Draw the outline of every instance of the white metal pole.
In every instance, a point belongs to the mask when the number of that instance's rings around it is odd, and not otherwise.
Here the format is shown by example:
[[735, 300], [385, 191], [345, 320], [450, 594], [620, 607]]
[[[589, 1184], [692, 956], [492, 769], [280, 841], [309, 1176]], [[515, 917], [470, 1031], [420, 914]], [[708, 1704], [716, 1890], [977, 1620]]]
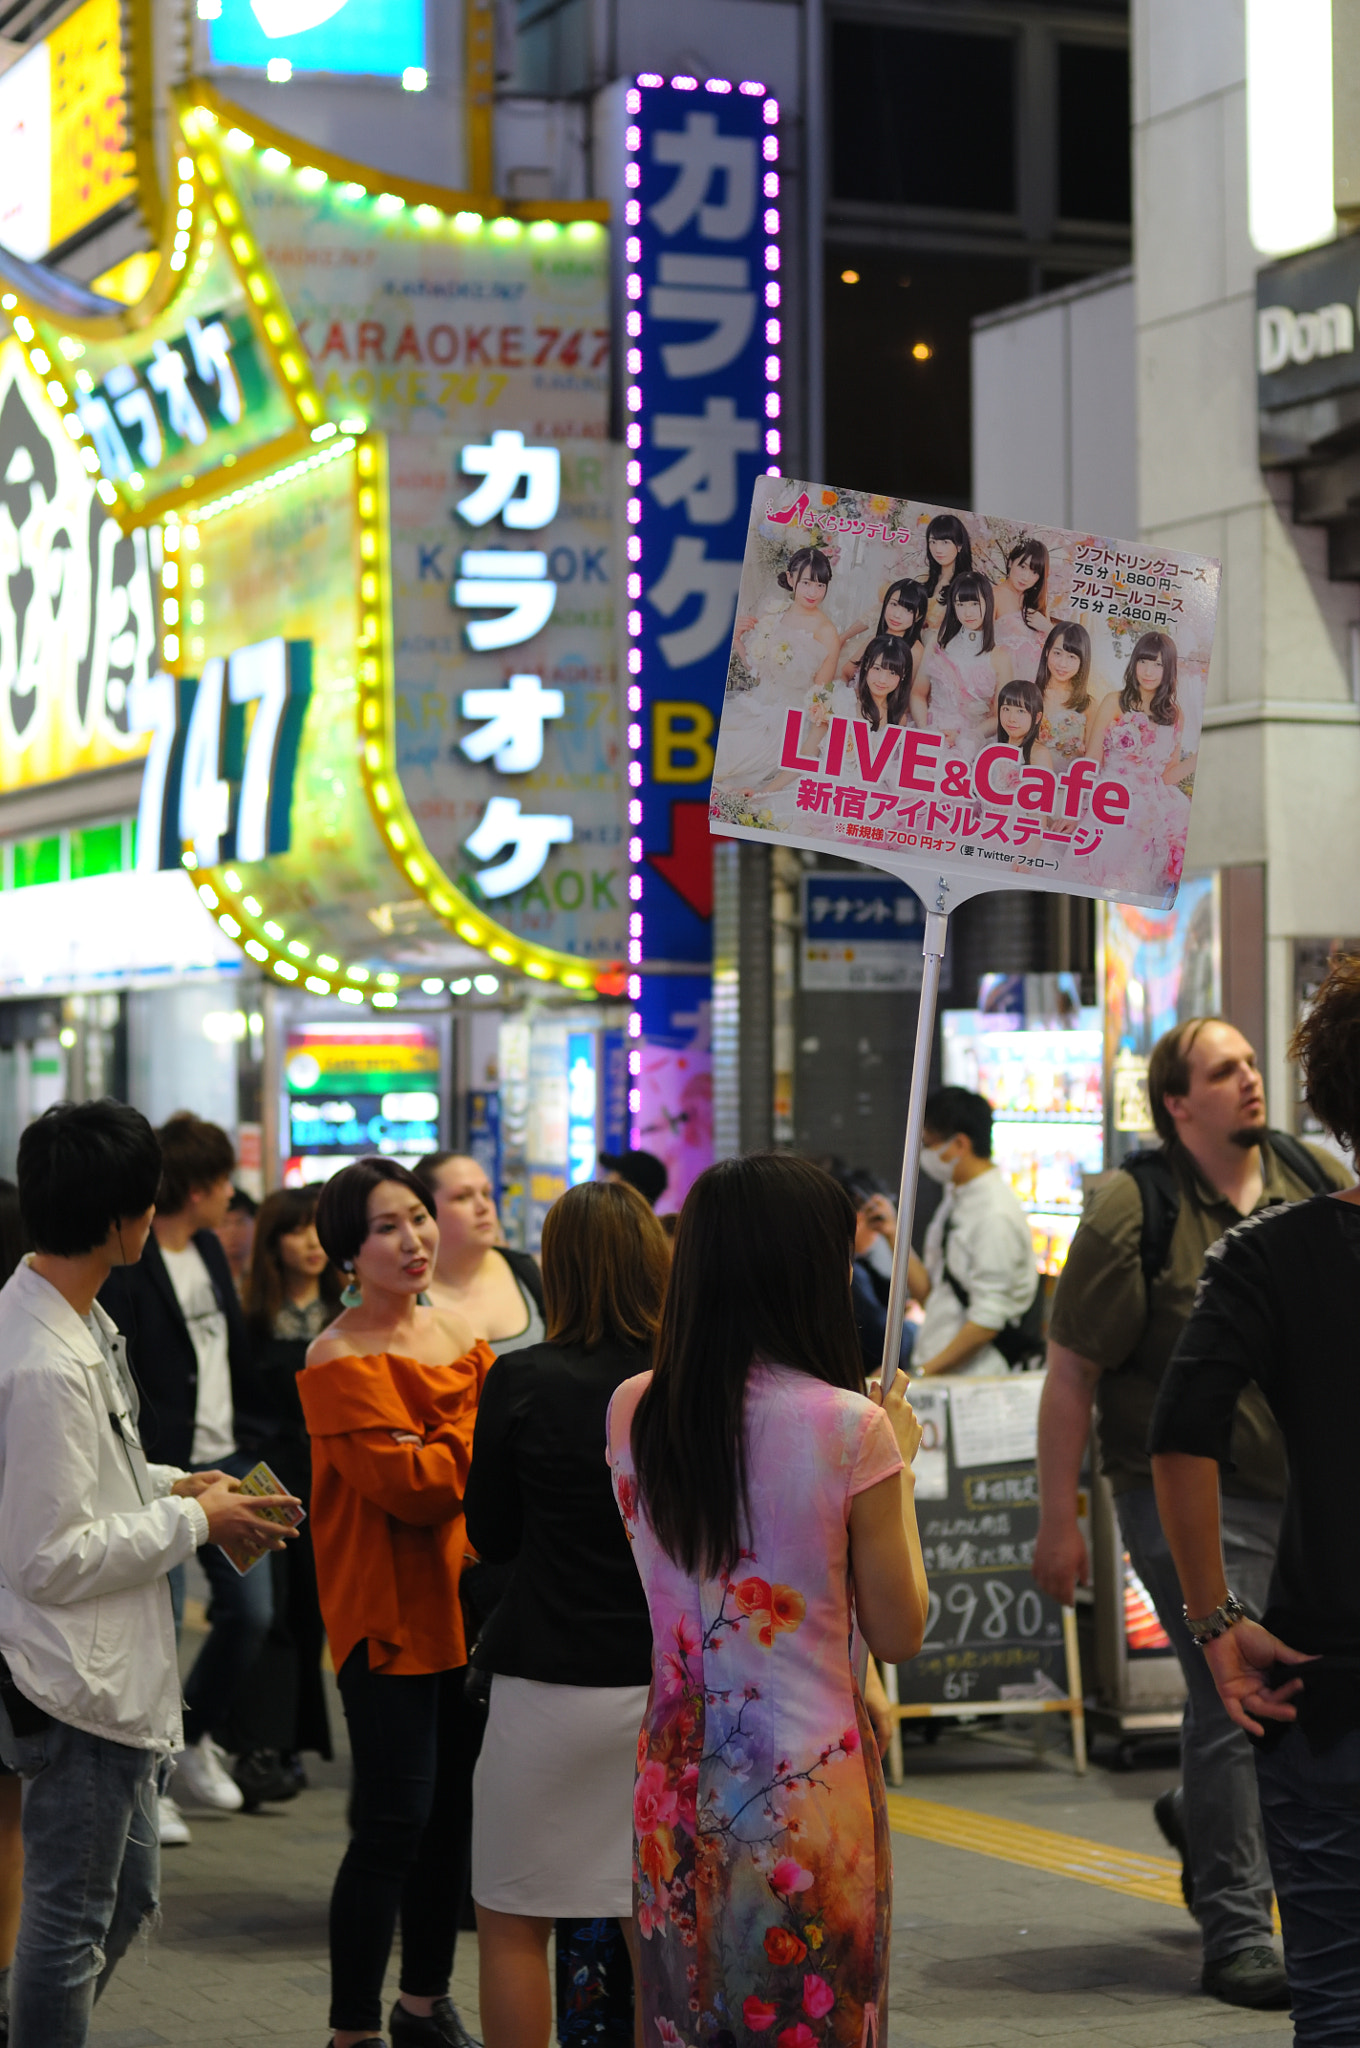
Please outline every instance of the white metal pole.
[[882, 1368], [882, 1381], [885, 1393], [895, 1377], [908, 1296], [907, 1275], [926, 1097], [928, 1093], [938, 993], [947, 934], [948, 913], [927, 911], [923, 945], [923, 969], [913, 1070], [912, 1074]]

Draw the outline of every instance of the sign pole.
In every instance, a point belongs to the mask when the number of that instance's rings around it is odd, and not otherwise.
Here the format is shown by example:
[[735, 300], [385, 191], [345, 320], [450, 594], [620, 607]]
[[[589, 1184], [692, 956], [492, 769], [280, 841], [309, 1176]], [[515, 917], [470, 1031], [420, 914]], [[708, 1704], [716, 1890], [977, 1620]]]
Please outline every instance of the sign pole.
[[923, 944], [923, 969], [914, 1059], [910, 1091], [882, 1367], [882, 1384], [886, 1395], [896, 1373], [908, 1295], [907, 1276], [925, 1109], [933, 1050], [937, 1001], [947, 934], [948, 912], [927, 911]]

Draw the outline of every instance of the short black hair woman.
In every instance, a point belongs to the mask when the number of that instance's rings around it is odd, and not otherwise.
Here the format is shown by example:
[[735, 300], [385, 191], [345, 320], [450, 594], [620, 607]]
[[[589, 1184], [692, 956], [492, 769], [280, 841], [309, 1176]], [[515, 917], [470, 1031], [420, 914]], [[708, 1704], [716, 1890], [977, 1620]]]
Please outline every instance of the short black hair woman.
[[351, 1839], [336, 1878], [329, 1914], [334, 2048], [356, 2048], [379, 2035], [383, 1979], [398, 1917], [402, 1935], [401, 1994], [389, 2018], [392, 2048], [466, 2040], [448, 1993], [459, 1917], [465, 1893], [471, 1822], [468, 1745], [462, 1741], [466, 1652], [458, 1589], [466, 1542], [463, 1507], [477, 1401], [492, 1353], [453, 1312], [420, 1304], [439, 1241], [425, 1185], [393, 1160], [367, 1157], [324, 1184], [317, 1210], [317, 1232], [332, 1262], [349, 1277], [344, 1311], [310, 1348], [298, 1388], [313, 1446], [312, 1528], [321, 1605], [349, 1731], [354, 1777]]
[[493, 1673], [487, 1728], [475, 1779], [472, 1889], [478, 1917], [481, 2021], [487, 2048], [543, 2048], [552, 2027], [546, 1944], [555, 1918], [617, 1919], [632, 1942], [630, 1805], [637, 1746], [651, 1672], [651, 1634], [646, 1603], [611, 1493], [603, 1449], [607, 1409], [618, 1386], [648, 1367], [670, 1264], [670, 1242], [644, 1197], [623, 1182], [594, 1182], [572, 1188], [547, 1212], [541, 1241], [547, 1341], [501, 1357], [487, 1376], [479, 1410], [466, 1508], [469, 1538], [484, 1559], [515, 1562], [509, 1588], [478, 1642], [475, 1662]]
[[865, 1397], [849, 1287], [856, 1216], [850, 1196], [822, 1169], [792, 1156], [758, 1155], [725, 1161], [698, 1177], [682, 1210], [652, 1373], [627, 1382], [613, 1399], [608, 1430], [613, 1482], [650, 1608], [656, 1673], [640, 1741], [633, 1806], [642, 2041], [693, 2039], [695, 2001], [734, 2032], [786, 2034], [824, 2020], [827, 2042], [884, 2041], [891, 1889], [882, 1772], [849, 1654], [852, 1612], [873, 1654], [895, 1663], [915, 1655], [924, 1634], [927, 1595], [909, 1474], [920, 1433], [896, 1379], [886, 1409]]

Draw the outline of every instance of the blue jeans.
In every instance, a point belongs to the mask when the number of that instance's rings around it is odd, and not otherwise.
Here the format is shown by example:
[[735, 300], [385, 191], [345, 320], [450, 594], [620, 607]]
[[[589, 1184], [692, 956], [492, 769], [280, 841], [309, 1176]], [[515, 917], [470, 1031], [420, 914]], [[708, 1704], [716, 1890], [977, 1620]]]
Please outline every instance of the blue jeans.
[[1314, 1754], [1301, 1730], [1294, 1725], [1270, 1748], [1254, 1745], [1261, 1807], [1283, 1930], [1285, 1963], [1291, 1994], [1296, 2048], [1353, 2048], [1360, 2043], [1360, 1731], [1350, 1732], [1326, 1753]]
[[[1125, 1491], [1116, 1497], [1117, 1520], [1134, 1568], [1146, 1588], [1181, 1665], [1188, 1686], [1181, 1736], [1183, 1786], [1182, 1815], [1188, 1840], [1195, 1917], [1201, 1928], [1205, 1963], [1218, 1962], [1248, 1947], [1272, 1945], [1271, 1875], [1259, 1806], [1251, 1740], [1227, 1717], [1203, 1656], [1185, 1630], [1181, 1587], [1158, 1514], [1154, 1491], [1150, 1487]], [[1281, 1504], [1225, 1497], [1222, 1503], [1222, 1539], [1228, 1582], [1253, 1618], [1259, 1619], [1266, 1605], [1278, 1536]]]
[[158, 1914], [159, 1848], [155, 1806], [157, 1754], [73, 1729], [54, 1719], [36, 1733], [17, 1737], [0, 1703], [0, 1756], [23, 1778], [24, 1902], [10, 1989], [10, 2048], [86, 2048], [93, 2006], [140, 1926], [153, 1924]]
[[[242, 1686], [263, 1647], [273, 1619], [272, 1577], [267, 1559], [241, 1577], [218, 1546], [206, 1543], [197, 1554], [211, 1589], [210, 1632], [184, 1684], [186, 1745], [226, 1726]], [[184, 1567], [179, 1565], [169, 1573], [177, 1636], [181, 1625], [184, 1599]], [[244, 1478], [259, 1460], [237, 1452], [218, 1468], [237, 1478]]]

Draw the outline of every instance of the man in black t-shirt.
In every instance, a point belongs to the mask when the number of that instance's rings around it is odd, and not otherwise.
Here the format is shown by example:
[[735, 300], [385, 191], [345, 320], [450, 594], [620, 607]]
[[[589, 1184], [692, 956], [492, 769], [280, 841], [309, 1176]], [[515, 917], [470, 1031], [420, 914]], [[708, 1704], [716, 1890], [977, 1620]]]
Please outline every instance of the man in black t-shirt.
[[[1185, 1626], [1201, 1650], [1227, 1714], [1252, 1737], [1267, 1845], [1281, 1916], [1297, 2044], [1360, 2042], [1360, 1525], [1356, 1516], [1356, 1446], [1360, 1438], [1360, 1380], [1355, 1357], [1355, 1305], [1360, 1283], [1360, 1188], [1261, 1213], [1233, 1230], [1210, 1252], [1197, 1301], [1158, 1393], [1149, 1442], [1159, 1511], [1185, 1597]], [[1232, 1471], [1231, 1435], [1239, 1394], [1253, 1383], [1266, 1396], [1283, 1438], [1290, 1471], [1276, 1567], [1262, 1624], [1246, 1616], [1227, 1585], [1221, 1545], [1219, 1471]], [[1337, 961], [1293, 1043], [1313, 1110], [1349, 1150], [1360, 1141], [1360, 958]]]

